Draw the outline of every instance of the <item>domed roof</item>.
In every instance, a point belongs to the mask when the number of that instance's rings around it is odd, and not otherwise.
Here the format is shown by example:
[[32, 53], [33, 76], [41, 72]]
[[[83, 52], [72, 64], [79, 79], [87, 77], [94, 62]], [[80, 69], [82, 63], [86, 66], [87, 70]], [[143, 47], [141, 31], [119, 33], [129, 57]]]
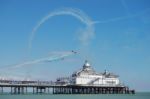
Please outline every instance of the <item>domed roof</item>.
[[93, 74], [97, 74], [95, 72], [87, 60], [86, 60], [84, 64], [82, 69], [72, 74], [75, 76], [75, 75], [78, 76], [76, 75], [87, 74], [88, 75]]
[[83, 66], [83, 69], [91, 69], [91, 67], [90, 63], [86, 60]]
[[84, 64], [84, 66], [89, 67], [91, 66], [89, 62], [86, 60]]

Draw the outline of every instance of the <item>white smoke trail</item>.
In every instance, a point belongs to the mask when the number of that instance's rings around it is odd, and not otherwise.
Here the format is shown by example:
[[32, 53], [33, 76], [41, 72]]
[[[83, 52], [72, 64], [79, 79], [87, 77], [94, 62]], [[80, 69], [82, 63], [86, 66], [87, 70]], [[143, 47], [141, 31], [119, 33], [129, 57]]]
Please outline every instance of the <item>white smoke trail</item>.
[[150, 8], [148, 8], [138, 13], [134, 14], [128, 14], [127, 16], [117, 17], [110, 19], [102, 21], [97, 22], [99, 23], [107, 23], [119, 21], [128, 19], [138, 17], [144, 15], [146, 13], [150, 12]]
[[72, 55], [76, 54], [76, 52], [72, 51], [69, 52], [61, 52], [63, 53], [59, 52], [55, 52], [51, 54], [54, 54], [52, 55], [51, 56], [38, 59], [30, 61], [25, 62], [18, 64], [14, 65], [10, 65], [10, 66], [0, 70], [9, 69], [11, 70], [12, 69], [18, 68], [29, 65], [41, 63], [49, 62], [61, 60]]
[[31, 33], [31, 36], [29, 40], [29, 52], [32, 46], [32, 42], [36, 33], [36, 32], [40, 26], [44, 23], [49, 19], [55, 16], [65, 15], [69, 15], [74, 17], [76, 18], [86, 25], [86, 29], [81, 33], [80, 40], [81, 44], [85, 45], [89, 44], [86, 42], [88, 42], [94, 37], [95, 33], [94, 28], [94, 23], [96, 23], [92, 21], [85, 13], [78, 9], [66, 8], [61, 8], [63, 9], [59, 9], [54, 11], [50, 13], [39, 21], [39, 22], [33, 29]]

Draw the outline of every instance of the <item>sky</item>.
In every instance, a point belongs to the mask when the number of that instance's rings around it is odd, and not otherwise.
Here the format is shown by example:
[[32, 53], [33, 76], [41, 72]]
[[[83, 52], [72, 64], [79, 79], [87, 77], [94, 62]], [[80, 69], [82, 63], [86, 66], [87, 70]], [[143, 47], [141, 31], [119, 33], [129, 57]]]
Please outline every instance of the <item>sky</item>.
[[[138, 91], [150, 91], [150, 46], [150, 0], [0, 0], [0, 76], [2, 77], [20, 79], [18, 78], [29, 79], [53, 80], [58, 77], [67, 76], [71, 75], [73, 72], [79, 70], [83, 65], [85, 60], [88, 60], [93, 68], [98, 72], [104, 72], [105, 69], [109, 71], [119, 75], [122, 82], [132, 88]], [[52, 53], [59, 53], [71, 51], [72, 50], [79, 52], [75, 55], [72, 55], [62, 60], [42, 63], [28, 65], [13, 69], [9, 69], [7, 68], [12, 67], [17, 64], [21, 64], [25, 62], [34, 60], [42, 58], [48, 56], [53, 56]], [[70, 14], [66, 14], [66, 13], [50, 17], [40, 24], [41, 20], [50, 14], [63, 11], [65, 11], [61, 9], [70, 9], [75, 11], [75, 15]], [[34, 30], [38, 26], [35, 32]]]

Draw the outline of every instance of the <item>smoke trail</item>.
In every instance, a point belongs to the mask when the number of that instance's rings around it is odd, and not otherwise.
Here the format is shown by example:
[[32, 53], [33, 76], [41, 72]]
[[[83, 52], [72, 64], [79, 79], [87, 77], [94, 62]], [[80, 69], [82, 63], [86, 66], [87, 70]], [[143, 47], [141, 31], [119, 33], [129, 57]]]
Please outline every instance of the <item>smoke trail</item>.
[[43, 24], [49, 19], [55, 16], [65, 15], [69, 15], [74, 17], [76, 18], [86, 25], [86, 29], [82, 32], [80, 36], [80, 40], [81, 44], [86, 45], [88, 45], [88, 43], [94, 36], [95, 35], [94, 30], [94, 23], [96, 23], [92, 21], [85, 13], [78, 9], [66, 8], [61, 8], [63, 9], [59, 9], [54, 11], [50, 13], [39, 21], [39, 22], [33, 29], [31, 33], [31, 36], [29, 40], [29, 52], [32, 46], [32, 42], [36, 33], [36, 32], [41, 25]]
[[[52, 55], [51, 56], [38, 59], [30, 61], [25, 62], [18, 64], [9, 66], [9, 67], [3, 69], [13, 69], [21, 67], [28, 65], [36, 64], [41, 63], [50, 62], [54, 61], [58, 61], [70, 56], [76, 54], [76, 52], [72, 51], [69, 52], [61, 52], [63, 53], [59, 52], [55, 52], [51, 54], [54, 54]], [[3, 70], [2, 68], [1, 70]]]
[[47, 57], [42, 58], [31, 61], [26, 62], [19, 64], [18, 64], [12, 67], [15, 68], [22, 67], [22, 66], [34, 64], [41, 63], [49, 62], [61, 60], [65, 58], [74, 54], [76, 53], [71, 52], [67, 52], [61, 55], [58, 55]]
[[136, 17], [141, 16], [150, 11], [150, 8], [149, 8], [145, 9], [145, 10], [135, 14], [129, 14], [126, 16], [118, 17], [106, 20], [102, 21], [97, 22], [99, 23], [106, 23], [119, 21], [131, 18], [135, 18]]

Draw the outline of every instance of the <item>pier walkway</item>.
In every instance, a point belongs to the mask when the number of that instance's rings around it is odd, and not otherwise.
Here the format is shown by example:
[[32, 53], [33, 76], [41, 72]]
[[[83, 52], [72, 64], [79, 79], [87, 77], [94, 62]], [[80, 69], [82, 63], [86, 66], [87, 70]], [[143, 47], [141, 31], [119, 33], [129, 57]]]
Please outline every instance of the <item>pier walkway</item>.
[[34, 94], [39, 94], [43, 93], [48, 94], [133, 94], [135, 93], [134, 90], [130, 90], [128, 87], [119, 85], [117, 86], [105, 86], [101, 85], [97, 86], [87, 85], [76, 85], [62, 84], [57, 84], [56, 82], [50, 81], [21, 81], [5, 80], [0, 80], [0, 94], [2, 94], [4, 93], [4, 89], [6, 89], [8, 90], [10, 94], [27, 94], [29, 91], [33, 93]]

